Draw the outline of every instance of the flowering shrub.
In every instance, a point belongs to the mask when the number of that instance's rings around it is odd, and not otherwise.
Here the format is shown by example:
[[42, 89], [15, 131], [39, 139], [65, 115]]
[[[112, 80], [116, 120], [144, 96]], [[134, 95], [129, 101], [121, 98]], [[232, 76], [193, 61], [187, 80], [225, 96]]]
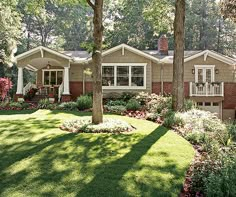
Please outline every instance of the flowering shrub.
[[92, 124], [91, 118], [89, 117], [85, 117], [75, 120], [71, 120], [64, 122], [62, 126], [60, 127], [63, 131], [64, 130], [75, 133], [83, 133], [81, 132], [90, 133], [116, 133], [127, 132], [133, 130], [132, 126], [130, 125], [126, 122], [118, 119], [114, 119], [108, 118], [104, 119], [103, 123], [96, 125]]
[[4, 100], [7, 95], [9, 91], [12, 87], [13, 86], [11, 80], [8, 78], [0, 78], [0, 95], [2, 100]]

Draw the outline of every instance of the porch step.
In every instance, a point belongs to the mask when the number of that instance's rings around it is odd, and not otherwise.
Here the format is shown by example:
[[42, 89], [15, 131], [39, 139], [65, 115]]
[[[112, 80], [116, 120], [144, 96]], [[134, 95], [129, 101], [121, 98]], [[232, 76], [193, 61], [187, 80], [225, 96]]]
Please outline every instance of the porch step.
[[49, 97], [46, 95], [36, 95], [32, 98], [31, 102], [37, 103], [38, 102], [40, 101], [38, 100], [44, 99]]

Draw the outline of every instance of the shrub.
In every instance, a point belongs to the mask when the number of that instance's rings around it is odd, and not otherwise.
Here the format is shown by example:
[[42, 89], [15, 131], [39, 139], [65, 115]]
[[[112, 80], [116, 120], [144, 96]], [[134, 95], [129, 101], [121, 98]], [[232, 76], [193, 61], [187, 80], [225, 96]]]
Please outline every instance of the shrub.
[[70, 111], [74, 111], [78, 110], [78, 106], [77, 102], [64, 102], [60, 104], [59, 104], [58, 108], [61, 109]]
[[9, 107], [16, 109], [22, 109], [22, 104], [19, 102], [11, 102], [10, 104], [9, 102]]
[[125, 101], [121, 100], [109, 100], [106, 105], [109, 106], [126, 106], [127, 103]]
[[172, 108], [172, 98], [170, 97], [165, 97], [157, 95], [152, 95], [152, 96], [151, 100], [147, 103], [147, 109], [149, 112], [156, 113], [161, 113], [162, 110], [165, 109], [171, 110]]
[[59, 109], [57, 104], [55, 103], [50, 103], [47, 107], [47, 109], [54, 110]]
[[130, 131], [133, 129], [131, 125], [124, 121], [116, 119], [112, 119], [108, 118], [104, 119], [103, 123], [97, 125], [93, 125], [90, 117], [84, 117], [86, 118], [81, 118], [76, 120], [72, 120], [64, 122], [62, 126], [61, 125], [61, 129], [66, 130], [70, 132], [76, 133], [80, 132], [93, 133], [117, 133]]
[[120, 97], [120, 99], [127, 102], [128, 101], [136, 96], [136, 93], [132, 92], [123, 92]]
[[147, 113], [146, 118], [148, 120], [154, 121], [154, 122], [158, 120], [159, 118], [160, 120], [160, 114], [156, 113]]
[[127, 104], [126, 107], [127, 110], [135, 111], [140, 109], [141, 107], [140, 103], [136, 100], [134, 99], [130, 99]]
[[87, 95], [83, 95], [79, 97], [78, 96], [77, 101], [78, 109], [81, 110], [89, 109], [92, 108], [92, 102], [93, 104], [92, 97]]
[[217, 172], [212, 172], [206, 180], [206, 192], [205, 192], [207, 196], [226, 196], [228, 197], [233, 196], [231, 197], [236, 196], [236, 169], [236, 160], [235, 158], [233, 162], [228, 162], [224, 163], [222, 169], [216, 173]]
[[22, 109], [28, 109], [30, 106], [30, 104], [25, 102], [23, 103], [22, 104]]
[[49, 99], [46, 98], [44, 99], [39, 100], [38, 104], [38, 108], [41, 109], [48, 109], [51, 103], [50, 103]]
[[213, 155], [206, 155], [202, 156], [200, 160], [196, 161], [193, 166], [193, 171], [191, 177], [191, 187], [192, 191], [197, 192], [201, 191], [203, 193], [207, 196], [235, 196], [235, 192], [236, 170], [235, 172], [236, 164], [236, 160], [234, 150], [218, 150], [217, 156]]
[[195, 107], [196, 105], [195, 101], [189, 99], [185, 99], [184, 102], [184, 108], [183, 106], [184, 110], [183, 108], [184, 111], [188, 111], [193, 109], [197, 107]]
[[107, 105], [103, 107], [108, 111], [108, 112], [121, 115], [122, 114], [126, 111], [126, 107], [121, 105], [113, 106], [109, 106]]
[[182, 118], [173, 112], [171, 111], [169, 111], [166, 115], [164, 119], [163, 125], [166, 127], [171, 128], [175, 126], [179, 126], [183, 125], [183, 122]]
[[236, 141], [236, 120], [235, 122], [229, 123], [228, 122], [226, 126], [230, 136], [232, 140]]

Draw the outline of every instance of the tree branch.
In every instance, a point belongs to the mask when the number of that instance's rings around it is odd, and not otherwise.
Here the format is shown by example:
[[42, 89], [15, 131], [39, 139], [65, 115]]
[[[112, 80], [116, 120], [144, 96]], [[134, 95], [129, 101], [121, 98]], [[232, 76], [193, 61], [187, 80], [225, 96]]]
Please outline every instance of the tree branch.
[[93, 11], [95, 9], [95, 5], [89, 0], [86, 0], [87, 2], [90, 6], [91, 8], [92, 6]]

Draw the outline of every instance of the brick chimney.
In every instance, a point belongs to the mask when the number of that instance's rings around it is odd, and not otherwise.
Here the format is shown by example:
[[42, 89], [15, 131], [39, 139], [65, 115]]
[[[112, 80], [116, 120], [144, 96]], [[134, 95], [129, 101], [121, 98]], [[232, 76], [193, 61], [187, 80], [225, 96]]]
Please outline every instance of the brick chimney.
[[158, 43], [158, 51], [160, 55], [168, 55], [168, 37], [167, 39], [166, 35], [163, 35], [159, 38]]

